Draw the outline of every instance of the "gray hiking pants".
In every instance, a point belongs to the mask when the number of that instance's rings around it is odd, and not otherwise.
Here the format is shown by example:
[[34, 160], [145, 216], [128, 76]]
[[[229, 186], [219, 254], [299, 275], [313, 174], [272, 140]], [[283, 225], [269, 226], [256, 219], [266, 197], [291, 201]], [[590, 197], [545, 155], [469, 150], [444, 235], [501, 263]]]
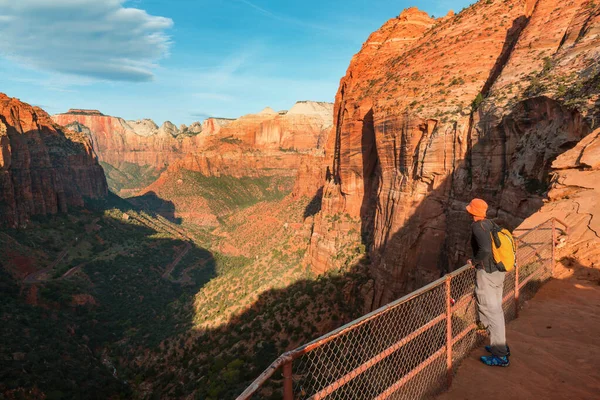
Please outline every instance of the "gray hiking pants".
[[503, 313], [502, 302], [505, 272], [496, 271], [492, 273], [488, 273], [482, 269], [478, 269], [476, 273], [476, 287], [475, 291], [477, 300], [479, 317], [480, 322], [489, 330], [490, 336], [490, 344], [493, 355], [501, 357], [507, 355], [504, 311]]

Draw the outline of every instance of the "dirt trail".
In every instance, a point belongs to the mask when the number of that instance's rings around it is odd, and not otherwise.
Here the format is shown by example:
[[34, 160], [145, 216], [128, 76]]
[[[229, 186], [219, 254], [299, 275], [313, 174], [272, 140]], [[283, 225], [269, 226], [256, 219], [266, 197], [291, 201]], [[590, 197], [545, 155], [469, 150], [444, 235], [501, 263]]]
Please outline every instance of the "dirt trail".
[[536, 296], [524, 306], [519, 318], [507, 325], [507, 335], [512, 354], [509, 368], [490, 368], [480, 363], [479, 357], [485, 354], [484, 349], [475, 349], [461, 366], [450, 390], [437, 398], [445, 400], [506, 399], [600, 399], [600, 286], [597, 282], [572, 279], [568, 280], [552, 280], [542, 287]]
[[73, 242], [65, 249], [60, 253], [56, 260], [49, 265], [45, 268], [39, 271], [30, 274], [24, 278], [23, 283], [28, 284], [34, 284], [46, 281], [50, 279], [47, 275], [51, 273], [58, 264], [64, 259], [68, 252], [75, 242]]
[[[23, 283], [28, 284], [35, 284], [45, 282], [51, 280], [50, 274], [66, 256], [71, 248], [75, 247], [80, 240], [76, 238], [63, 250], [59, 254], [56, 260], [54, 261], [44, 269], [34, 272], [24, 278]], [[69, 270], [58, 279], [62, 279], [71, 275], [86, 263], [84, 263]], [[100, 218], [95, 218], [90, 224], [86, 226], [86, 234], [93, 230], [95, 225], [100, 221]], [[82, 236], [81, 240], [83, 240]]]
[[165, 271], [162, 276], [164, 279], [168, 279], [176, 266], [177, 266], [184, 256], [191, 250], [192, 246], [191, 242], [186, 242], [186, 243], [183, 249], [176, 257], [171, 264], [168, 265]]
[[65, 279], [73, 275], [84, 266], [88, 263], [86, 262], [83, 263], [78, 265], [70, 269], [62, 275], [59, 279]]

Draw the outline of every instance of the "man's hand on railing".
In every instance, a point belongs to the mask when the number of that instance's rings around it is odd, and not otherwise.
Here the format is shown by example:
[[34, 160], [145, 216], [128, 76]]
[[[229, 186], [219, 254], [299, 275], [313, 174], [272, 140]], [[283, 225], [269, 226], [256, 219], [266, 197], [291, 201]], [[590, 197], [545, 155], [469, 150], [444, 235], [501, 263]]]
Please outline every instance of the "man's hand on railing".
[[475, 268], [474, 264], [473, 264], [471, 259], [468, 259], [467, 261], [467, 265], [472, 268]]

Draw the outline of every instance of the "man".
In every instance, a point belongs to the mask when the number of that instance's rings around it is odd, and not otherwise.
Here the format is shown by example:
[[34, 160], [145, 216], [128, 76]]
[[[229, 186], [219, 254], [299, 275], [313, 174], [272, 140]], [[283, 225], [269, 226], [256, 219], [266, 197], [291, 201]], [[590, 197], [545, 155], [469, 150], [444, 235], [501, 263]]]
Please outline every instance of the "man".
[[466, 209], [473, 218], [471, 243], [474, 257], [469, 262], [476, 270], [476, 297], [478, 306], [479, 320], [490, 333], [490, 346], [486, 346], [486, 350], [492, 354], [488, 356], [482, 356], [480, 361], [489, 366], [498, 366], [507, 367], [509, 363], [509, 350], [506, 344], [505, 323], [502, 302], [505, 273], [499, 270], [493, 258], [492, 249], [492, 231], [496, 225], [486, 218], [488, 206], [485, 201], [477, 198], [472, 200]]

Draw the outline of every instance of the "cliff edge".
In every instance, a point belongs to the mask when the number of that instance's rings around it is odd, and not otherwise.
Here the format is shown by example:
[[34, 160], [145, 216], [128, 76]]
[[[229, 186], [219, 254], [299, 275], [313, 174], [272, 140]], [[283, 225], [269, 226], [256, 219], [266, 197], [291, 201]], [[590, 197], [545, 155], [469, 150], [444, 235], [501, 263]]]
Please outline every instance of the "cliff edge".
[[463, 264], [469, 256], [468, 232], [471, 223], [463, 208], [474, 197], [481, 197], [490, 204], [490, 217], [498, 219], [512, 230], [545, 205], [553, 179], [553, 162], [561, 154], [572, 148], [593, 131], [598, 117], [597, 107], [600, 67], [597, 55], [598, 44], [599, 5], [586, 0], [578, 0], [566, 3], [556, 0], [481, 1], [455, 15], [434, 19], [414, 8], [406, 10], [374, 32], [351, 62], [345, 77], [341, 81], [334, 108], [334, 128], [327, 144], [321, 212], [316, 216], [307, 262], [317, 274], [344, 267], [335, 256], [348, 246], [349, 232], [359, 231], [370, 260], [375, 283], [370, 301], [375, 308], [420, 287]]
[[25, 225], [33, 215], [49, 215], [67, 211], [70, 206], [80, 207], [84, 205], [84, 198], [101, 198], [107, 194], [106, 178], [89, 141], [84, 135], [68, 130], [64, 130], [55, 125], [48, 114], [42, 110], [0, 93], [0, 226], [15, 227]]

